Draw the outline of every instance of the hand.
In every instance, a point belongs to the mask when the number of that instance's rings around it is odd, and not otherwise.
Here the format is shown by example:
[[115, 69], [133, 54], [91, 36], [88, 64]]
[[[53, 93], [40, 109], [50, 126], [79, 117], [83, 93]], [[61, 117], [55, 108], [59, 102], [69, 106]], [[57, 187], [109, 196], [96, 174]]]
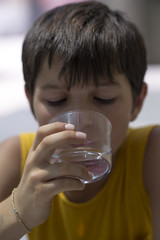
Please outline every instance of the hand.
[[[64, 123], [53, 123], [51, 124], [45, 125], [39, 128], [36, 134], [34, 142], [27, 157], [26, 162], [23, 173], [22, 178], [15, 194], [15, 204], [20, 216], [25, 224], [30, 229], [44, 222], [48, 217], [50, 213], [53, 198], [57, 194], [65, 191], [80, 190], [84, 189], [84, 185], [78, 178], [90, 181], [91, 177], [87, 170], [84, 166], [71, 163], [67, 162], [62, 162], [51, 164], [50, 160], [52, 155], [57, 148], [61, 148], [67, 145], [72, 144], [80, 144], [84, 142], [86, 136], [82, 133], [76, 132], [73, 125], [69, 125]], [[70, 175], [70, 178], [65, 177]]]

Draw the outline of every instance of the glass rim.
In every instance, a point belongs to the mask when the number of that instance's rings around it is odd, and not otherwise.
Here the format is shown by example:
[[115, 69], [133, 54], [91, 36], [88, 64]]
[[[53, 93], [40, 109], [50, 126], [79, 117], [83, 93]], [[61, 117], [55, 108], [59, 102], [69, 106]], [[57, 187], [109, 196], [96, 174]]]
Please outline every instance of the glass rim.
[[63, 112], [59, 114], [56, 115], [56, 116], [51, 119], [51, 121], [56, 121], [56, 119], [64, 115], [74, 113], [87, 113], [99, 115], [99, 116], [103, 117], [103, 119], [107, 120], [107, 122], [110, 128], [110, 131], [112, 129], [112, 125], [109, 119], [107, 118], [109, 117], [107, 117], [101, 113], [91, 110], [72, 110], [64, 112]]

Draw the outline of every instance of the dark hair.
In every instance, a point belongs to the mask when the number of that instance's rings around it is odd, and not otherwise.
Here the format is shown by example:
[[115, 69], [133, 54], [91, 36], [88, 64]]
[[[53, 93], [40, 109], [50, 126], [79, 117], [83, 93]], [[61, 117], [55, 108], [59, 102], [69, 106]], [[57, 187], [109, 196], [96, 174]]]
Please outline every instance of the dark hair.
[[134, 97], [140, 93], [142, 86], [147, 63], [146, 62], [146, 52], [143, 40], [141, 35], [134, 24], [130, 22], [124, 14], [118, 11], [113, 11], [103, 4], [95, 1], [86, 1], [88, 2], [83, 2], [68, 4], [51, 10], [40, 17], [35, 23], [28, 33], [24, 41], [22, 55], [24, 78], [28, 89], [33, 97], [36, 78], [45, 59], [47, 59], [50, 68], [54, 60], [60, 61], [62, 65], [59, 76], [64, 75], [68, 84], [68, 88], [72, 87], [76, 82], [86, 86], [91, 78], [97, 86], [98, 82], [98, 78], [108, 76], [111, 81], [113, 80], [113, 74], [115, 70], [121, 73], [125, 74], [130, 83]]

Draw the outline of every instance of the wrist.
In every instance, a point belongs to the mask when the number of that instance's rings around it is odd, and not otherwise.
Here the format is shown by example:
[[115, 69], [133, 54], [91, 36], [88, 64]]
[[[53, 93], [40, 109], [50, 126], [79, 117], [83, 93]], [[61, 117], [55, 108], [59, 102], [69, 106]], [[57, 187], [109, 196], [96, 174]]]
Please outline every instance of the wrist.
[[15, 215], [17, 219], [17, 220], [25, 232], [26, 233], [32, 232], [31, 231], [28, 226], [27, 227], [23, 220], [19, 214], [19, 213], [16, 207], [15, 200], [15, 196], [16, 188], [14, 188], [11, 195], [11, 201], [13, 210]]
[[17, 220], [16, 216], [13, 210], [13, 208], [11, 202], [11, 198], [10, 196], [2, 202], [0, 204], [0, 214], [1, 218], [0, 229], [0, 239], [7, 240], [15, 240], [19, 239], [26, 234], [26, 233]]

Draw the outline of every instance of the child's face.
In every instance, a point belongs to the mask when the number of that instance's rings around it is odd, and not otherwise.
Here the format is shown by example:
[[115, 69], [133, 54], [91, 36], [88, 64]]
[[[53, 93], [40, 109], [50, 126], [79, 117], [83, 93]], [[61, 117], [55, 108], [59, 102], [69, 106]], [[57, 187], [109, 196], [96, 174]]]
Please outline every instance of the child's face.
[[33, 97], [33, 105], [34, 113], [39, 125], [43, 125], [48, 123], [56, 115], [60, 113], [72, 110], [91, 110], [99, 112], [103, 114], [108, 117], [111, 122], [112, 126], [112, 145], [113, 155], [118, 150], [124, 139], [128, 127], [128, 123], [134, 118], [133, 102], [130, 84], [124, 75], [120, 74], [115, 74], [115, 84], [103, 79], [99, 79], [100, 83], [98, 87], [95, 87], [93, 83], [83, 88], [76, 86], [72, 87], [69, 92], [65, 85], [63, 77], [59, 80], [58, 79], [59, 68], [58, 64], [50, 69], [48, 67], [47, 63], [45, 63], [42, 68], [36, 80], [34, 96]]

